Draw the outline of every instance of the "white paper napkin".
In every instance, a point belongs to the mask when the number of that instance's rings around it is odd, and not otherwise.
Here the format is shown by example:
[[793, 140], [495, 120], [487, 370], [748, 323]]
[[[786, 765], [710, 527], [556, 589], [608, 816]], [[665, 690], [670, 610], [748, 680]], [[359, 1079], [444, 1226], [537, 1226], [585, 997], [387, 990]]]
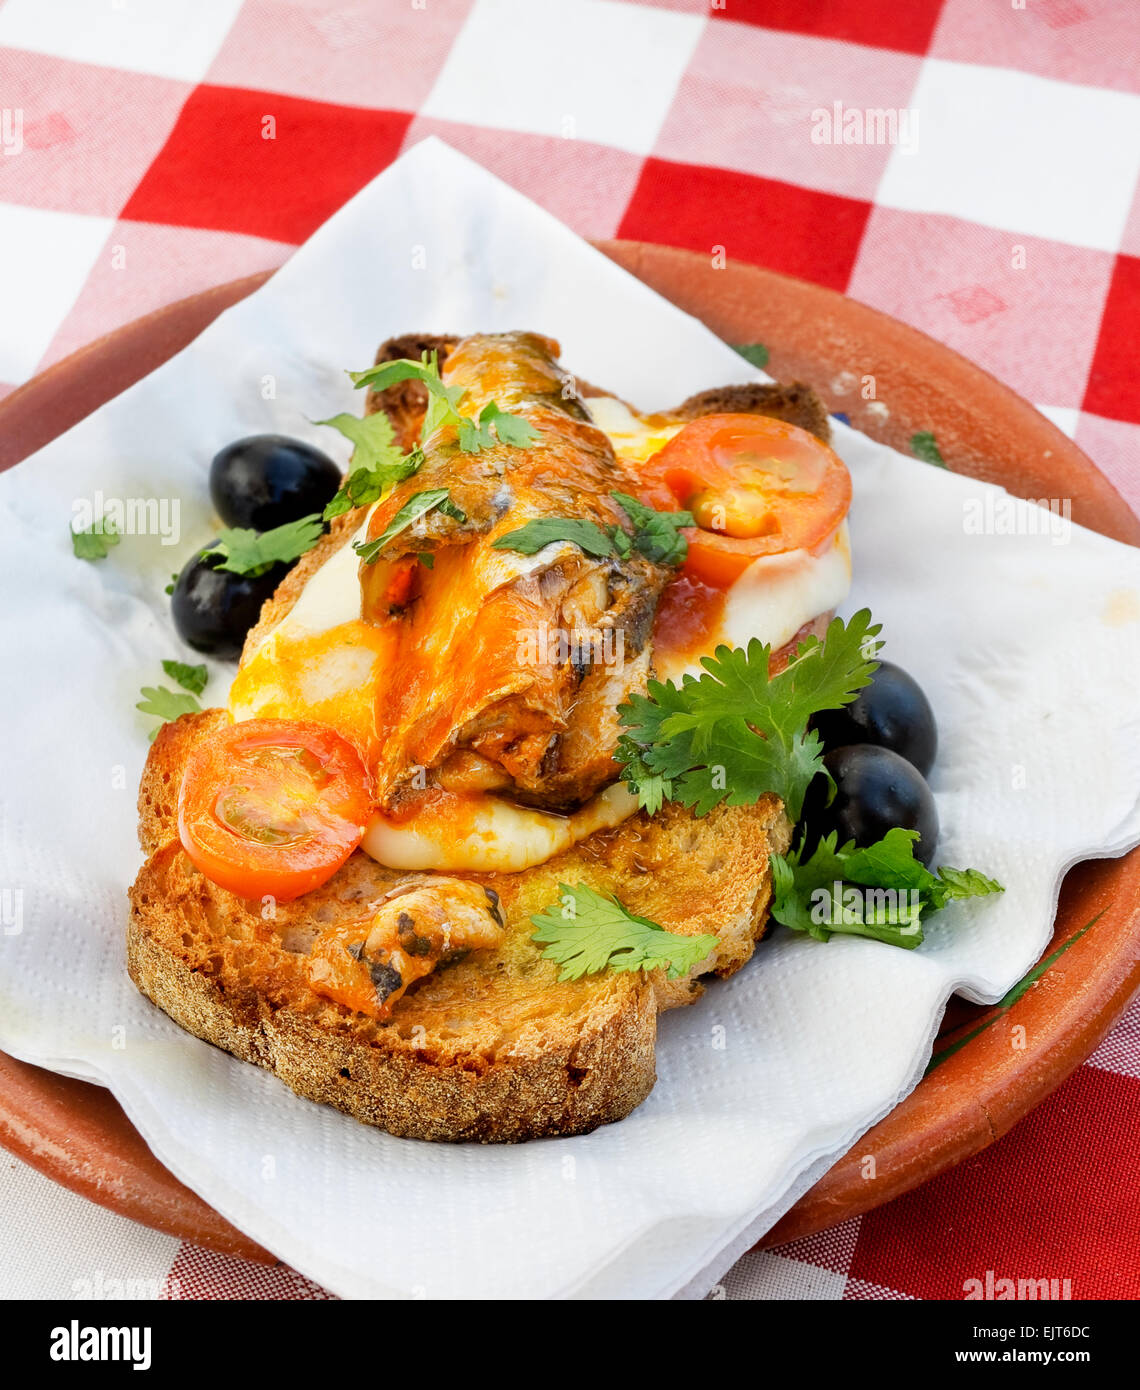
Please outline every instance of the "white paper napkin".
[[[922, 1071], [948, 994], [993, 1002], [1035, 961], [1049, 935], [1061, 875], [1081, 857], [1119, 854], [1139, 840], [1140, 552], [1073, 527], [1065, 544], [1043, 535], [969, 534], [970, 508], [1002, 501], [1001, 491], [901, 456], [842, 427], [837, 442], [855, 477], [853, 609], [866, 602], [885, 625], [887, 653], [922, 681], [939, 715], [942, 753], [932, 779], [944, 825], [943, 861], [980, 867], [1008, 885], [1003, 898], [953, 907], [932, 922], [926, 944], [913, 954], [853, 938], [822, 945], [779, 931], [743, 972], [661, 1021], [657, 1089], [629, 1119], [588, 1136], [508, 1147], [444, 1146], [398, 1140], [295, 1097], [276, 1079], [184, 1034], [136, 992], [124, 969], [125, 890], [137, 869], [135, 797], [150, 721], [133, 709], [140, 685], [161, 682], [160, 659], [180, 655], [162, 587], [193, 546], [212, 535], [205, 472], [216, 448], [243, 434], [271, 429], [313, 440], [344, 459], [346, 446], [307, 420], [361, 407], [342, 370], [369, 364], [378, 341], [396, 332], [534, 329], [559, 337], [570, 369], [647, 409], [667, 407], [697, 389], [755, 376], [735, 353], [526, 200], [438, 141], [428, 140], [374, 180], [252, 297], [227, 312], [187, 350], [0, 480], [5, 675], [0, 702], [5, 749], [0, 856], [0, 1046], [20, 1058], [109, 1085], [162, 1161], [235, 1224], [303, 1272], [344, 1296], [698, 1296], [852, 1143], [913, 1087]], [[100, 564], [76, 561], [66, 533], [75, 503], [95, 495], [181, 499], [181, 541], [129, 536]], [[229, 673], [217, 666], [203, 703], [223, 702]]]

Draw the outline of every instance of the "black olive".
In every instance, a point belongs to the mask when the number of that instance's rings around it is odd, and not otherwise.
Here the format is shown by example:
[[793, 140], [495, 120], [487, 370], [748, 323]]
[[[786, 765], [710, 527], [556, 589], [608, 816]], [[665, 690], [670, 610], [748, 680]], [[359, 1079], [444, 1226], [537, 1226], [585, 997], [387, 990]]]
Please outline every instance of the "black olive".
[[802, 814], [808, 854], [821, 837], [835, 830], [839, 848], [852, 839], [859, 848], [878, 842], [893, 827], [919, 831], [920, 839], [915, 845], [914, 855], [928, 867], [935, 853], [939, 835], [939, 821], [933, 794], [921, 773], [909, 761], [889, 749], [863, 743], [835, 749], [826, 755], [823, 762], [836, 783], [836, 795], [830, 806], [825, 806], [826, 780], [818, 776], [809, 789]]
[[224, 447], [213, 458], [209, 476], [210, 498], [225, 525], [264, 531], [321, 511], [341, 486], [341, 474], [336, 464], [317, 448], [302, 441], [275, 434], [248, 436]]
[[883, 662], [869, 686], [863, 689], [854, 701], [843, 709], [824, 711], [814, 717], [812, 724], [829, 750], [855, 744], [870, 744], [890, 749], [905, 758], [925, 776], [931, 771], [937, 752], [937, 727], [931, 706], [920, 686], [907, 672], [890, 662]]
[[194, 649], [221, 659], [239, 657], [247, 632], [258, 620], [262, 605], [272, 594], [291, 566], [279, 563], [263, 574], [251, 577], [216, 569], [219, 557], [203, 559], [199, 551], [183, 567], [174, 585], [171, 602], [174, 625], [181, 638]]

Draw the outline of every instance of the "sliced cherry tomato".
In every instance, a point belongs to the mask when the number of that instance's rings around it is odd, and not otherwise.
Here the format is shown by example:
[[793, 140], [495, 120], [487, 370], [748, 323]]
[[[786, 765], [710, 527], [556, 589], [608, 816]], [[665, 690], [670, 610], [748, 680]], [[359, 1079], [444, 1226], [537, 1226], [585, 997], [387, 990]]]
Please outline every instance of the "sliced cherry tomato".
[[312, 722], [266, 719], [233, 723], [197, 745], [187, 762], [179, 797], [179, 831], [182, 844], [194, 864], [212, 881], [244, 898], [271, 896], [282, 902], [294, 899], [329, 879], [358, 846], [373, 805], [368, 773], [356, 750], [330, 727]]
[[828, 541], [847, 513], [851, 498], [851, 480], [845, 465], [828, 446], [795, 425], [758, 415], [729, 414], [704, 416], [686, 425], [667, 445], [647, 462], [642, 474], [641, 499], [661, 510], [691, 510], [697, 527], [685, 531], [690, 546], [685, 571], [710, 583], [725, 588], [757, 557], [801, 549], [815, 551]]

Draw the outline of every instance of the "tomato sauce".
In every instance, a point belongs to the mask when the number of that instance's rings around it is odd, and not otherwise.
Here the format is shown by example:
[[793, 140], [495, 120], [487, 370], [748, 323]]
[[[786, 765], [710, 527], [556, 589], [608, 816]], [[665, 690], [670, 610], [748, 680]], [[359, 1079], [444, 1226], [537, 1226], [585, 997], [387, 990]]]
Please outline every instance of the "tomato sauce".
[[716, 645], [727, 599], [727, 591], [682, 572], [667, 584], [659, 601], [653, 634], [653, 644], [655, 652], [692, 660], [704, 654], [711, 654]]

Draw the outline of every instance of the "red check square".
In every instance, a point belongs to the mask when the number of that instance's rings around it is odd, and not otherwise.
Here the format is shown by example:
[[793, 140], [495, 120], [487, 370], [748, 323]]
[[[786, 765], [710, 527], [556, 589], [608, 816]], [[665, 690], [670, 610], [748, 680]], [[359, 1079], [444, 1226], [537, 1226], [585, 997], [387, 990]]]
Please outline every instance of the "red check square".
[[1140, 423], [1140, 376], [1137, 372], [1136, 326], [1140, 308], [1140, 258], [1121, 254], [1116, 259], [1083, 404], [1084, 411], [1114, 419]]
[[741, 22], [766, 28], [840, 39], [879, 48], [887, 48], [919, 54], [926, 53], [944, 0], [843, 0], [815, 0], [808, 5], [802, 0], [730, 0], [724, 8], [714, 8], [709, 11], [713, 18]]
[[121, 213], [127, 219], [240, 232], [277, 241], [300, 243], [395, 158], [411, 117], [408, 113], [347, 107], [243, 89], [202, 85], [194, 90], [167, 142]]
[[870, 203], [744, 174], [651, 158], [646, 163], [618, 233], [624, 238], [663, 242], [712, 254], [721, 246], [728, 257], [757, 263], [840, 290], [846, 287], [871, 207]]

